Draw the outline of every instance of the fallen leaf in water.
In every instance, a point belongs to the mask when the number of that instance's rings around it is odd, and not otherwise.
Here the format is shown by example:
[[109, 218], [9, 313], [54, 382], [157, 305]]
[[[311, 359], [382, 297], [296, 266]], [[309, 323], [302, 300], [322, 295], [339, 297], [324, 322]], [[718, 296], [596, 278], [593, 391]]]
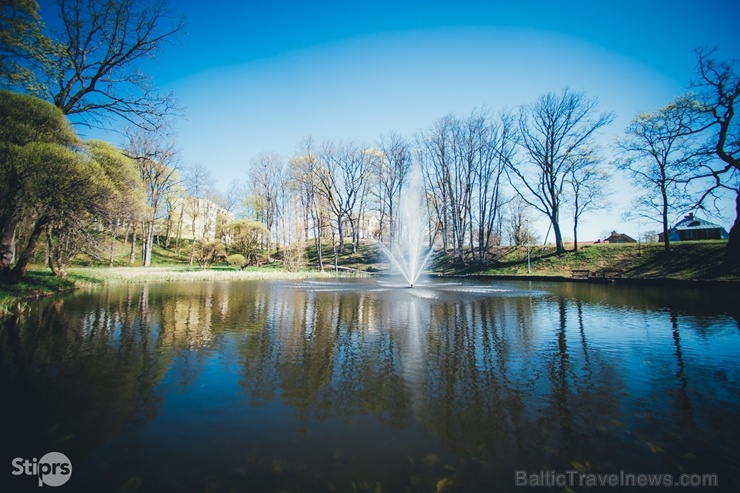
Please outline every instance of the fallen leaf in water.
[[140, 477], [136, 476], [131, 478], [119, 489], [119, 493], [134, 493], [140, 490], [142, 485], [142, 481]]
[[430, 467], [436, 464], [440, 460], [438, 456], [435, 454], [432, 454], [428, 455], [423, 458], [423, 462], [425, 465]]
[[665, 452], [663, 448], [658, 445], [654, 444], [650, 442], [646, 442], [646, 444], [649, 448], [653, 454], [658, 455], [658, 454], [662, 454]]
[[436, 492], [438, 493], [442, 493], [449, 490], [452, 486], [453, 480], [449, 478], [443, 478], [439, 480], [438, 479], [436, 486]]

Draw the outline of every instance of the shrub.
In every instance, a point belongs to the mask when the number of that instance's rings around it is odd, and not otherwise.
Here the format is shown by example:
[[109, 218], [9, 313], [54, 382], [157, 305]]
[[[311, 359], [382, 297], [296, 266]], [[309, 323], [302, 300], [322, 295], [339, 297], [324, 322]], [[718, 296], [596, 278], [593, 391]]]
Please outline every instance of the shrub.
[[240, 254], [227, 255], [226, 260], [229, 265], [231, 265], [243, 269], [247, 262], [245, 256]]

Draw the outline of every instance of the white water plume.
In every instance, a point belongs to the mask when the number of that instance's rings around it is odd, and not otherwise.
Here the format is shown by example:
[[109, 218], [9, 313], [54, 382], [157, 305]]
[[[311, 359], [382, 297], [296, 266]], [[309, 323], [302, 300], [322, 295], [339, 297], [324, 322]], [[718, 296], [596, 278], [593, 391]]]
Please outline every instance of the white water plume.
[[432, 248], [425, 249], [426, 237], [426, 230], [428, 226], [428, 218], [421, 173], [418, 167], [412, 168], [408, 189], [400, 196], [399, 221], [396, 230], [396, 241], [390, 248], [382, 247], [396, 269], [403, 275], [409, 286], [413, 287], [422, 273], [432, 252]]

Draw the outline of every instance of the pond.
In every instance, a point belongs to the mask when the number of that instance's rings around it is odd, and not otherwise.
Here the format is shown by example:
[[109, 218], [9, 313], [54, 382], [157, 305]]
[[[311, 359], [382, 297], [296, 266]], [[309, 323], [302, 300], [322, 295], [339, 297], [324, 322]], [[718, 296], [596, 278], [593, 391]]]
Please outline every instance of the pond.
[[4, 418], [0, 423], [4, 466], [0, 482], [13, 491], [36, 491], [43, 478], [11, 473], [14, 458], [37, 459], [52, 451], [64, 453], [73, 468], [63, 491], [443, 492], [522, 491], [521, 484], [556, 491], [601, 491], [589, 482], [622, 473], [621, 482], [603, 491], [619, 491], [625, 475], [658, 474], [682, 481], [718, 480], [716, 491], [736, 491], [740, 482], [740, 321], [735, 292], [680, 288], [490, 280], [428, 280], [410, 290], [391, 278], [359, 279], [150, 284], [118, 286], [39, 301], [0, 327], [0, 389]]

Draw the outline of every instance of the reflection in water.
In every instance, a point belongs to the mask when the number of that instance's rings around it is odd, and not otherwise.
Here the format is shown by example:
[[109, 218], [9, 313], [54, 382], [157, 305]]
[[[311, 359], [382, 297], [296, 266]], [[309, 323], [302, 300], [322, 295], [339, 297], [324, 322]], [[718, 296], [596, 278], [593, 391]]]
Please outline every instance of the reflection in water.
[[[514, 470], [580, 470], [584, 472], [710, 472], [720, 474], [720, 485], [737, 484], [739, 461], [733, 419], [740, 409], [740, 334], [731, 301], [694, 292], [589, 285], [444, 281], [403, 290], [384, 280], [212, 283], [125, 286], [42, 301], [18, 319], [5, 321], [0, 333], [0, 388], [10, 417], [0, 425], [5, 463], [17, 456], [38, 457], [53, 449], [69, 455], [74, 466], [74, 485], [78, 490], [183, 491], [473, 491], [514, 490]], [[13, 488], [23, 488], [24, 477], [14, 479]]]

